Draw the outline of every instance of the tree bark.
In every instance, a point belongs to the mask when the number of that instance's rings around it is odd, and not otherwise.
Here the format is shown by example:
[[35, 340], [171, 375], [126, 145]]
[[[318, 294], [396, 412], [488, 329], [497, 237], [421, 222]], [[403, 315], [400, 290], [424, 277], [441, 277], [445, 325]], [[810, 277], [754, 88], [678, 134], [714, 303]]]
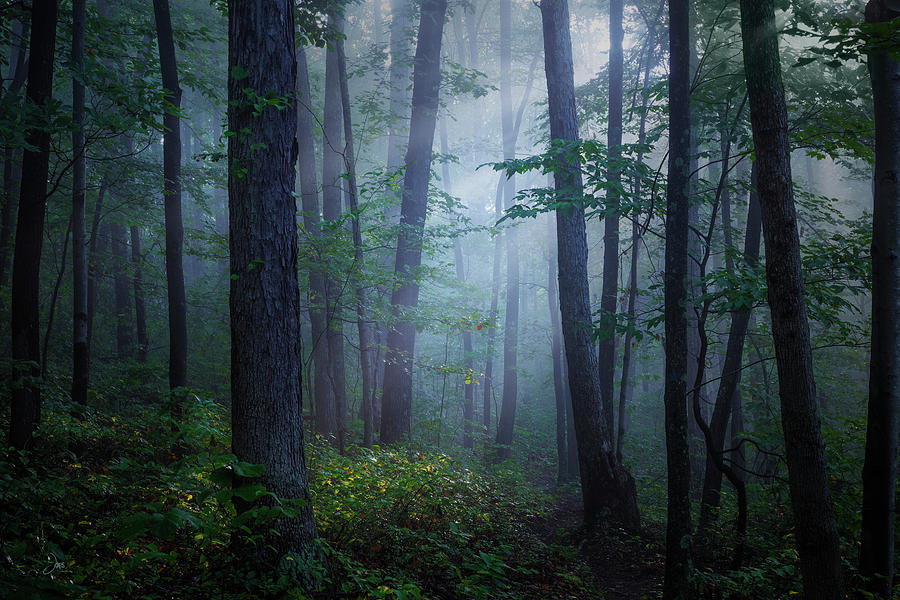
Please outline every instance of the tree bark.
[[[321, 555], [309, 495], [303, 442], [300, 325], [300, 303], [297, 270], [298, 248], [295, 201], [292, 194], [297, 156], [297, 111], [268, 107], [254, 115], [253, 96], [274, 93], [279, 97], [295, 98], [296, 64], [293, 4], [287, 0], [265, 0], [251, 3], [229, 0], [228, 59], [229, 131], [251, 131], [246, 135], [228, 137], [231, 293], [230, 298], [232, 357], [231, 366], [233, 451], [239, 460], [266, 466], [258, 481], [280, 498], [300, 500], [298, 516], [265, 523], [253, 558], [270, 567], [285, 553], [293, 552], [302, 564]], [[238, 477], [235, 486], [246, 482]]]
[[168, 0], [153, 0], [162, 79], [164, 88], [171, 107], [167, 109], [163, 119], [164, 132], [164, 181], [165, 257], [169, 326], [169, 385], [172, 390], [187, 385], [187, 340], [186, 301], [183, 264], [183, 228], [182, 205], [180, 118], [178, 114], [181, 104], [181, 95], [176, 64], [176, 58]]
[[[342, 122], [341, 96], [337, 53], [332, 46], [327, 53], [326, 61], [325, 102], [322, 127], [323, 137], [322, 181], [323, 219], [327, 222], [336, 222], [342, 217], [343, 158], [341, 154]], [[333, 269], [325, 271], [326, 320], [326, 336], [329, 360], [328, 367], [335, 401], [336, 429], [336, 439], [339, 452], [344, 453], [346, 442], [348, 413], [346, 389], [346, 370], [344, 358], [341, 293], [344, 286]], [[338, 31], [342, 30], [342, 21], [332, 18], [332, 22], [337, 24]], [[332, 231], [332, 235], [339, 235], [344, 230], [336, 226]]]
[[[43, 235], [49, 165], [50, 137], [49, 128], [39, 127], [27, 131], [26, 140], [30, 148], [24, 152], [13, 264], [11, 312], [12, 355], [14, 361], [13, 380], [40, 376], [39, 288], [40, 264]], [[51, 99], [57, 20], [57, 0], [35, 0], [32, 5], [32, 25], [26, 101], [41, 111]], [[41, 418], [41, 400], [39, 384], [32, 380], [14, 390], [11, 405], [9, 443], [17, 449], [30, 449], [33, 444], [33, 433]]]
[[[604, 419], [601, 402], [597, 358], [590, 334], [591, 315], [587, 273], [587, 245], [583, 203], [583, 191], [580, 167], [574, 160], [556, 167], [555, 186], [558, 199], [568, 203], [557, 210], [557, 233], [560, 303], [563, 333], [575, 424], [586, 524], [591, 527], [610, 517], [620, 522], [627, 528], [636, 530], [640, 526], [634, 480], [616, 462], [609, 438], [602, 435]], [[568, 4], [566, 0], [544, 0], [541, 4], [545, 65], [548, 93], [551, 140], [572, 143], [578, 140]]]
[[316, 412], [316, 431], [326, 436], [336, 436], [337, 426], [333, 389], [328, 369], [328, 346], [326, 336], [325, 285], [318, 244], [321, 240], [318, 184], [316, 178], [316, 161], [314, 143], [314, 129], [307, 59], [304, 47], [300, 45], [297, 49], [298, 72], [297, 76], [299, 96], [298, 105], [298, 165], [303, 216], [303, 228], [310, 238], [309, 260], [312, 264], [308, 272], [309, 286], [308, 298], [312, 337], [312, 355], [315, 368], [313, 373], [314, 397]]
[[73, 77], [73, 121], [72, 144], [74, 157], [73, 166], [72, 215], [73, 242], [73, 363], [71, 396], [74, 403], [80, 406], [86, 406], [89, 380], [87, 287], [88, 273], [86, 230], [86, 172], [84, 126], [85, 100], [85, 90], [81, 80], [81, 72], [84, 68], [84, 53], [86, 18], [86, 0], [73, 0], [72, 63], [76, 72]]
[[[868, 590], [884, 599], [890, 599], [893, 587], [895, 490], [900, 412], [900, 207], [897, 202], [900, 197], [900, 63], [883, 51], [870, 53], [868, 61], [873, 94], [875, 117], [875, 160], [872, 259], [872, 329], [870, 374], [865, 461], [863, 471], [863, 492], [861, 542], [859, 556], [860, 574], [870, 579], [867, 585]], [[892, 21], [900, 16], [896, 2], [870, 0], [866, 10], [866, 20], [871, 23]]]
[[691, 597], [690, 579], [692, 574], [691, 546], [690, 465], [686, 398], [687, 394], [686, 379], [688, 375], [687, 304], [688, 251], [690, 135], [690, 40], [688, 0], [669, 0], [670, 33], [669, 106], [669, 142], [664, 286], [665, 322], [665, 424], [667, 455], [668, 487], [665, 577], [663, 595], [666, 600], [686, 600]]
[[393, 292], [391, 301], [394, 323], [388, 335], [382, 411], [381, 439], [383, 443], [394, 443], [409, 439], [411, 422], [412, 386], [412, 375], [415, 341], [415, 327], [407, 312], [415, 309], [418, 303], [419, 287], [416, 280], [421, 262], [421, 254], [427, 208], [427, 197], [440, 84], [440, 59], [443, 23], [447, 6], [446, 0], [423, 0], [413, 76], [413, 96], [409, 143], [406, 157], [400, 227], [394, 272], [401, 283]]
[[754, 143], [758, 166], [758, 184], [766, 252], [766, 271], [781, 402], [781, 412], [791, 495], [805, 598], [824, 600], [843, 598], [839, 541], [828, 483], [823, 442], [818, 418], [797, 222], [792, 186], [787, 111], [780, 66], [774, 0], [741, 0], [741, 23], [744, 57]]

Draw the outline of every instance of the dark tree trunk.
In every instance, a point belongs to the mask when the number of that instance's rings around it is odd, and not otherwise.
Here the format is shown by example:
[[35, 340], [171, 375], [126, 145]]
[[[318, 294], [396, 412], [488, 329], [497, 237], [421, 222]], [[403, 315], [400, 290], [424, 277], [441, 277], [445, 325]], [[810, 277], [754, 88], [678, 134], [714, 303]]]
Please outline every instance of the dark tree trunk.
[[141, 243], [140, 230], [138, 226], [132, 225], [130, 229], [131, 247], [131, 258], [133, 266], [133, 287], [135, 310], [135, 320], [137, 336], [137, 361], [141, 363], [146, 362], [149, 346], [149, 342], [147, 330], [146, 309], [143, 287], [143, 257], [141, 249]]
[[557, 268], [557, 255], [555, 234], [556, 228], [554, 216], [551, 212], [548, 216], [548, 295], [551, 331], [551, 356], [553, 367], [553, 374], [556, 414], [556, 438], [558, 467], [557, 482], [561, 483], [568, 479], [569, 473], [567, 462], [567, 408], [568, 400], [564, 383], [562, 348], [561, 317], [560, 313]]
[[[335, 42], [337, 51], [344, 133], [344, 161], [347, 172], [348, 196], [348, 210], [351, 214], [352, 232], [354, 248], [354, 260], [358, 269], [362, 270], [364, 266], [361, 227], [361, 216], [358, 205], [358, 193], [350, 101], [346, 64], [343, 41], [339, 39]], [[362, 387], [362, 396], [361, 400], [364, 426], [363, 445], [368, 448], [374, 444], [373, 406], [374, 366], [373, 358], [374, 346], [373, 325], [368, 314], [368, 303], [367, 294], [360, 273], [355, 284], [355, 289], [360, 356]]]
[[[503, 459], [509, 456], [513, 435], [517, 398], [517, 369], [518, 355], [517, 350], [519, 311], [519, 258], [517, 232], [514, 226], [506, 229], [505, 234], [507, 265], [507, 281], [504, 335], [504, 361], [503, 392], [496, 439], [497, 447], [497, 459]], [[514, 123], [511, 95], [511, 0], [500, 0], [500, 86], [502, 141], [504, 160], [515, 159], [516, 134]], [[514, 175], [506, 178], [504, 184], [505, 209], [513, 206], [516, 190]]]
[[[7, 287], [9, 274], [8, 261], [10, 255], [14, 220], [16, 212], [18, 193], [18, 186], [21, 179], [21, 163], [18, 152], [14, 152], [12, 147], [8, 146], [4, 148], [3, 166], [3, 204], [0, 213], [0, 288]], [[25, 60], [26, 40], [28, 29], [21, 21], [15, 21], [12, 26], [12, 35], [18, 38], [18, 43], [11, 48], [10, 63], [10, 87], [5, 91], [7, 95], [17, 95], [25, 81], [27, 68]]]
[[[587, 274], [587, 243], [582, 196], [583, 192], [580, 167], [576, 161], [560, 166], [555, 174], [555, 188], [560, 201], [568, 201], [568, 205], [557, 210], [557, 232], [560, 306], [575, 424], [586, 524], [594, 527], [609, 518], [619, 521], [627, 528], [637, 530], [640, 526], [634, 480], [615, 461], [614, 450], [608, 437], [602, 436], [605, 418], [602, 410], [597, 358], [590, 334], [591, 313]], [[574, 82], [568, 6], [566, 0], [545, 0], [541, 3], [545, 64], [548, 93], [551, 141], [574, 142], [578, 139], [575, 105]]]
[[126, 238], [126, 227], [119, 222], [113, 222], [110, 227], [112, 238], [111, 243], [113, 258], [114, 288], [116, 323], [116, 340], [117, 356], [120, 360], [131, 359], [133, 342], [132, 329], [131, 282], [125, 269], [129, 261], [129, 253]]
[[169, 341], [169, 379], [170, 389], [187, 386], [187, 343], [186, 300], [182, 257], [184, 236], [182, 213], [180, 119], [178, 114], [181, 104], [181, 98], [168, 0], [153, 0], [162, 79], [168, 102], [172, 105], [163, 118], [164, 132], [164, 189], [165, 243], [165, 261], [168, 293]]
[[[748, 306], [732, 312], [731, 325], [726, 348], [726, 353], [712, 416], [709, 427], [714, 448], [708, 449], [701, 501], [701, 512], [697, 529], [703, 533], [711, 522], [711, 511], [719, 506], [722, 477], [722, 472], [717, 466], [716, 455], [721, 455], [724, 450], [725, 437], [729, 418], [733, 412], [735, 399], [740, 392], [739, 387], [741, 379], [744, 343], [749, 324], [751, 311]], [[756, 176], [751, 176], [752, 184], [747, 219], [743, 256], [747, 266], [752, 268], [758, 262], [760, 249], [761, 217], [758, 195], [755, 190], [756, 186]]]
[[440, 59], [443, 23], [447, 6], [446, 0], [423, 0], [413, 76], [413, 95], [409, 145], [406, 155], [400, 230], [394, 271], [400, 282], [391, 297], [392, 312], [395, 322], [388, 335], [382, 411], [381, 441], [385, 443], [393, 443], [409, 439], [411, 422], [412, 376], [415, 340], [415, 324], [404, 314], [418, 305], [419, 287], [415, 279], [421, 264], [421, 255], [427, 206], [427, 195], [440, 84]]
[[840, 547], [826, 471], [824, 448], [818, 417], [797, 223], [792, 186], [786, 101], [781, 77], [774, 0], [741, 0], [741, 19], [744, 59], [758, 172], [758, 186], [766, 251], [766, 271], [781, 402], [781, 411], [791, 495], [805, 598], [824, 600], [843, 598]]
[[686, 399], [688, 368], [687, 318], [688, 234], [690, 139], [690, 41], [688, 0], [670, 0], [669, 136], [668, 176], [665, 236], [665, 375], [665, 418], [668, 482], [666, 557], [664, 596], [665, 600], [686, 600], [691, 597], [690, 579], [692, 574], [690, 485], [691, 479]]
[[[391, 0], [390, 51], [391, 62], [390, 69], [390, 84], [389, 115], [392, 120], [388, 136], [387, 170], [391, 175], [404, 169], [403, 154], [409, 139], [410, 98], [409, 85], [413, 70], [414, 8], [412, 0]], [[395, 223], [399, 216], [400, 204], [402, 200], [402, 189], [392, 193], [386, 212], [390, 222]]]
[[[88, 275], [86, 228], [86, 172], [84, 127], [85, 90], [79, 76], [73, 76], [73, 122], [72, 145], [74, 157], [73, 166], [72, 224], [73, 234], [73, 368], [71, 395], [74, 404], [82, 406], [86, 405], [89, 380], [87, 287]], [[73, 0], [72, 63], [76, 72], [83, 71], [86, 17], [86, 0]]]
[[[297, 111], [267, 108], [255, 116], [252, 98], [244, 92], [249, 88], [258, 96], [270, 93], [289, 98], [295, 98], [296, 64], [293, 4], [287, 0], [264, 0], [252, 3], [229, 0], [229, 130], [252, 132], [247, 135], [228, 138], [230, 231], [232, 376], [232, 411], [233, 451], [239, 460], [266, 466], [259, 481], [280, 498], [301, 500], [298, 516], [270, 521], [260, 528], [255, 558], [263, 566], [272, 567], [285, 552], [295, 552], [305, 559], [320, 556], [309, 493], [303, 441], [300, 324], [300, 301], [297, 274], [298, 248], [295, 201], [291, 193], [295, 181]], [[266, 549], [270, 544], [275, 554]]]
[[[326, 59], [325, 104], [322, 127], [323, 137], [322, 181], [323, 217], [326, 222], [338, 221], [342, 215], [343, 158], [342, 153], [342, 113], [337, 51], [330, 47]], [[337, 274], [333, 270], [325, 272], [326, 310], [326, 336], [329, 360], [328, 369], [334, 394], [337, 432], [336, 438], [338, 450], [343, 454], [346, 443], [348, 411], [346, 389], [346, 371], [344, 359], [341, 294], [344, 285]], [[342, 228], [334, 228], [331, 235], [340, 235]], [[342, 29], [342, 24], [337, 22], [338, 30]]]
[[[50, 135], [48, 128], [38, 127], [27, 131], [26, 140], [31, 149], [24, 151], [13, 264], [11, 314], [12, 356], [14, 362], [13, 379], [40, 375], [39, 288], [40, 265], [49, 165]], [[41, 111], [51, 99], [57, 17], [57, 0], [35, 0], [32, 5], [32, 25], [26, 101]], [[33, 381], [14, 389], [11, 407], [9, 441], [16, 449], [30, 449], [33, 444], [33, 431], [40, 422], [41, 412], [40, 386]]]
[[[869, 65], [875, 112], [875, 157], [872, 262], [872, 327], [869, 395], [865, 461], [863, 471], [863, 495], [861, 541], [859, 560], [861, 575], [871, 578], [867, 589], [883, 598], [890, 598], [893, 584], [895, 491], [898, 445], [898, 419], [900, 415], [900, 206], [897, 201], [900, 196], [900, 63], [884, 52], [869, 54]], [[882, 0], [870, 0], [866, 12], [867, 22], [888, 22], [900, 17], [896, 4]]]
[[[598, 350], [598, 360], [601, 390], [601, 401], [604, 406], [605, 434], [609, 440], [614, 440], [614, 380], [616, 361], [615, 343], [616, 337], [616, 318], [618, 287], [619, 215], [619, 195], [616, 188], [622, 183], [618, 165], [612, 164], [607, 171], [607, 188], [604, 215], [604, 253], [601, 301], [600, 338]], [[607, 138], [611, 164], [618, 161], [621, 154], [623, 95], [623, 0], [610, 0], [609, 108]], [[623, 372], [627, 374], [627, 367]]]
[[309, 308], [312, 336], [312, 355], [315, 368], [313, 377], [316, 420], [316, 432], [328, 436], [336, 436], [337, 428], [333, 389], [328, 372], [328, 346], [326, 337], [325, 290], [324, 276], [320, 264], [319, 249], [317, 245], [321, 238], [318, 188], [316, 178], [316, 166], [313, 118], [307, 60], [304, 48], [297, 47], [298, 82], [299, 99], [298, 104], [298, 123], [297, 138], [299, 150], [298, 165], [303, 216], [303, 228], [311, 239], [309, 260], [312, 264], [309, 270]]

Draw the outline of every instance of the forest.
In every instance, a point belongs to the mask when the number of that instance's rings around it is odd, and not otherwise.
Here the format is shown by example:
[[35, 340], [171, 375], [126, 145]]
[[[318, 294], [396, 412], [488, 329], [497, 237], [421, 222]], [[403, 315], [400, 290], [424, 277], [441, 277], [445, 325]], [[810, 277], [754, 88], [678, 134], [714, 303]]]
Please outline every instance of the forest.
[[0, 0], [0, 539], [0, 599], [336, 599], [897, 600], [896, 482], [900, 423], [900, 0]]

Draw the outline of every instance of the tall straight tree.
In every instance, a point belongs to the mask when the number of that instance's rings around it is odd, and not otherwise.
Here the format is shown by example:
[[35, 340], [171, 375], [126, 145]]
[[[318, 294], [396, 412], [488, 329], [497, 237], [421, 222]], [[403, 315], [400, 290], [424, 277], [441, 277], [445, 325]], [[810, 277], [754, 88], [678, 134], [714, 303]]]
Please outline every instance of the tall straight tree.
[[[870, 579], [869, 590], [884, 599], [891, 598], [894, 562], [894, 523], [898, 441], [898, 420], [900, 416], [900, 259], [900, 132], [900, 63], [882, 49], [869, 53], [869, 69], [873, 93], [875, 121], [875, 162], [872, 255], [872, 327], [869, 395], [865, 459], [863, 473], [863, 499], [861, 541], [859, 559], [860, 573]], [[884, 23], [900, 18], [900, 7], [896, 2], [869, 0], [866, 11], [866, 20], [871, 23]]]
[[548, 284], [547, 291], [550, 315], [551, 335], [551, 357], [553, 368], [553, 375], [556, 416], [556, 438], [558, 467], [557, 482], [562, 483], [568, 478], [569, 472], [567, 462], [567, 412], [568, 399], [564, 382], [561, 322], [559, 303], [557, 266], [557, 250], [555, 217], [552, 213], [548, 213]]
[[[640, 526], [634, 481], [616, 462], [609, 438], [603, 435], [604, 420], [596, 352], [590, 333], [591, 314], [587, 272], [587, 245], [580, 164], [565, 156], [555, 168], [554, 181], [558, 201], [566, 204], [556, 210], [560, 307], [574, 418], [586, 524], [593, 527], [609, 516], [634, 531]], [[574, 73], [567, 0], [542, 0], [541, 5], [545, 66], [548, 95], [551, 144], [572, 144], [578, 141], [574, 86]]]
[[420, 265], [427, 207], [427, 198], [440, 84], [440, 63], [443, 26], [447, 7], [447, 0], [423, 0], [421, 12], [413, 76], [413, 94], [409, 141], [406, 157], [400, 226], [394, 271], [400, 282], [391, 297], [392, 315], [395, 321], [388, 335], [382, 410], [381, 440], [385, 443], [393, 443], [409, 438], [411, 422], [412, 374], [416, 327], [407, 313], [418, 305], [419, 286], [416, 279]]
[[[342, 133], [342, 109], [338, 57], [335, 47], [336, 42], [332, 41], [326, 57], [325, 100], [322, 128], [323, 139], [322, 180], [323, 219], [327, 222], [336, 222], [342, 217], [342, 200], [344, 179]], [[329, 360], [328, 367], [334, 395], [337, 432], [336, 440], [339, 451], [343, 453], [346, 441], [348, 414], [346, 388], [346, 371], [344, 359], [341, 294], [343, 287], [338, 275], [332, 271], [325, 272], [326, 320], [326, 336]], [[342, 36], [342, 19], [332, 16], [330, 20]]]
[[[47, 127], [34, 127], [27, 132], [26, 139], [29, 148], [24, 152], [13, 264], [11, 311], [12, 357], [14, 361], [14, 378], [39, 377], [41, 360], [39, 318], [40, 296], [39, 292], [40, 266], [49, 165], [50, 133]], [[51, 99], [57, 22], [57, 0], [35, 0], [32, 4], [32, 20], [26, 101], [37, 110], [42, 110]], [[40, 386], [32, 380], [14, 389], [11, 407], [9, 441], [16, 449], [29, 449], [33, 443], [33, 431], [40, 421], [41, 411]]]
[[[496, 439], [497, 445], [497, 459], [508, 458], [514, 428], [518, 386], [517, 368], [518, 356], [517, 348], [519, 311], [519, 257], [517, 233], [515, 227], [508, 227], [504, 233], [506, 245], [507, 270], [506, 301], [504, 332], [504, 359], [503, 392]], [[500, 88], [502, 143], [504, 160], [515, 159], [516, 136], [511, 95], [511, 0], [500, 0]], [[506, 209], [513, 205], [516, 191], [515, 176], [510, 174], [503, 183], [503, 193]]]
[[621, 153], [623, 122], [623, 71], [624, 67], [623, 50], [623, 0], [610, 0], [609, 11], [610, 50], [609, 57], [609, 113], [607, 133], [610, 165], [607, 171], [606, 203], [604, 213], [604, 252], [601, 300], [601, 327], [598, 355], [602, 401], [604, 407], [606, 435], [614, 439], [614, 378], [616, 362], [615, 342], [616, 334], [616, 309], [618, 292], [619, 202], [618, 189], [621, 183], [618, 161]]
[[757, 166], [757, 180], [766, 253], [766, 273], [781, 404], [781, 413], [790, 490], [805, 597], [810, 600], [842, 599], [840, 544], [828, 484], [823, 441], [818, 418], [810, 339], [791, 173], [787, 110], [781, 74], [774, 0], [741, 0], [741, 22], [743, 53]]
[[275, 560], [288, 551], [306, 557], [318, 555], [315, 524], [309, 494], [303, 441], [300, 324], [300, 302], [297, 269], [298, 246], [295, 202], [292, 192], [295, 183], [297, 111], [269, 107], [257, 112], [255, 99], [272, 94], [279, 98], [296, 98], [296, 70], [294, 6], [290, 0], [262, 0], [255, 2], [229, 0], [228, 119], [229, 130], [249, 133], [228, 138], [231, 285], [230, 302], [232, 352], [231, 371], [233, 450], [238, 459], [266, 467], [258, 481], [279, 497], [300, 500], [298, 515], [265, 523], [258, 549], [261, 562], [271, 554], [264, 548], [275, 547]]
[[[391, 0], [391, 16], [389, 48], [391, 60], [389, 76], [390, 80], [389, 117], [392, 121], [388, 134], [387, 170], [392, 174], [402, 170], [403, 166], [403, 153], [409, 139], [407, 126], [410, 115], [410, 104], [409, 84], [413, 69], [412, 56], [413, 49], [414, 5], [412, 0]], [[394, 195], [392, 205], [387, 208], [387, 214], [394, 223], [398, 214], [397, 205], [402, 199], [402, 189]]]
[[690, 580], [692, 572], [691, 547], [690, 466], [686, 397], [687, 357], [686, 279], [688, 275], [688, 235], [690, 140], [690, 60], [689, 0], [669, 0], [670, 44], [669, 95], [669, 140], [664, 289], [665, 335], [665, 421], [668, 483], [666, 557], [664, 596], [665, 600], [688, 600], [691, 596]]
[[87, 334], [87, 288], [88, 272], [86, 226], [86, 180], [84, 124], [85, 102], [85, 89], [80, 77], [84, 66], [84, 53], [86, 17], [86, 0], [73, 0], [72, 63], [75, 72], [73, 76], [73, 122], [72, 145], [74, 157], [73, 168], [72, 226], [73, 232], [73, 370], [71, 394], [73, 402], [82, 406], [86, 405], [89, 379], [89, 364]]
[[[312, 334], [312, 356], [315, 368], [313, 372], [313, 383], [317, 432], [326, 435], [336, 435], [337, 429], [333, 390], [328, 370], [328, 346], [326, 337], [325, 284], [320, 258], [317, 253], [317, 249], [313, 248], [308, 275], [309, 283], [309, 311]], [[316, 160], [314, 142], [314, 130], [307, 57], [303, 45], [297, 48], [298, 117], [297, 141], [298, 145], [298, 166], [304, 229], [314, 242], [321, 239], [319, 197], [316, 175]]]
[[181, 92], [177, 71], [175, 49], [168, 0], [153, 0], [162, 80], [168, 106], [163, 119], [164, 133], [163, 145], [165, 245], [165, 257], [169, 326], [169, 380], [170, 390], [187, 385], [187, 337], [186, 304], [183, 263], [183, 229], [181, 175], [181, 141], [179, 112], [181, 104]]
[[130, 225], [131, 257], [133, 268], [133, 286], [135, 313], [135, 320], [137, 339], [137, 362], [146, 362], [149, 345], [146, 316], [146, 307], [144, 295], [143, 276], [143, 256], [141, 248], [141, 239], [140, 228], [135, 225]]

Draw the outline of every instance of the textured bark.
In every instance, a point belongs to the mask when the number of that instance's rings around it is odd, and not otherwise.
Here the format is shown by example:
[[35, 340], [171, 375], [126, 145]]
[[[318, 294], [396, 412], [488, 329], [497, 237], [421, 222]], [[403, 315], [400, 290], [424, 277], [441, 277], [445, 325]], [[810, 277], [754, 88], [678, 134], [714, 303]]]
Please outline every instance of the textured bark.
[[[252, 99], [244, 91], [249, 88], [258, 96], [273, 92], [279, 97], [295, 98], [296, 69], [293, 4], [287, 0], [263, 0], [251, 3], [229, 0], [228, 46], [229, 131], [251, 131], [247, 136], [232, 136], [228, 140], [231, 281], [230, 300], [232, 353], [231, 368], [233, 451], [239, 460], [266, 466], [259, 481], [280, 498], [302, 500], [298, 516], [265, 523], [257, 532], [263, 534], [252, 556], [263, 566], [273, 567], [281, 555], [291, 551], [303, 563], [320, 555], [309, 494], [303, 441], [300, 324], [300, 301], [297, 274], [298, 248], [295, 201], [291, 193], [295, 181], [297, 111], [268, 108], [254, 116]], [[247, 75], [236, 79], [236, 66]], [[266, 545], [274, 546], [274, 557]]]
[[140, 230], [138, 226], [132, 225], [130, 229], [131, 249], [131, 258], [133, 266], [133, 288], [135, 312], [135, 321], [137, 337], [137, 361], [141, 363], [146, 362], [149, 345], [147, 329], [146, 308], [143, 286], [143, 257], [141, 247], [141, 241]]
[[298, 73], [297, 78], [299, 95], [297, 140], [298, 144], [298, 165], [303, 216], [303, 228], [311, 239], [308, 260], [311, 264], [308, 275], [309, 283], [308, 299], [312, 336], [312, 355], [315, 368], [313, 372], [314, 396], [317, 432], [327, 436], [336, 436], [337, 427], [333, 390], [328, 370], [328, 346], [326, 337], [325, 286], [317, 244], [321, 238], [320, 223], [319, 195], [316, 177], [316, 161], [314, 143], [314, 128], [307, 60], [304, 47], [300, 46], [297, 50]]
[[790, 490], [805, 598], [823, 600], [843, 598], [839, 541], [828, 483], [823, 442], [818, 418], [797, 222], [792, 186], [786, 101], [781, 77], [774, 0], [741, 0], [741, 29], [754, 143], [758, 166], [758, 184], [766, 253], [766, 272], [781, 403], [781, 412]]
[[[504, 332], [504, 360], [503, 391], [496, 440], [496, 460], [508, 458], [512, 441], [517, 401], [517, 369], [518, 355], [517, 350], [519, 311], [519, 257], [517, 232], [515, 227], [508, 227], [505, 232], [507, 271], [506, 302]], [[502, 141], [504, 160], [515, 159], [516, 133], [513, 121], [510, 72], [511, 68], [511, 0], [500, 0], [500, 89]], [[514, 175], [506, 178], [504, 184], [505, 209], [513, 206], [516, 189]]]
[[[11, 313], [12, 357], [14, 362], [13, 379], [40, 375], [39, 308], [40, 303], [39, 282], [49, 164], [50, 134], [48, 129], [36, 128], [27, 131], [26, 140], [31, 149], [24, 151], [13, 263]], [[32, 25], [26, 101], [41, 111], [51, 98], [57, 17], [57, 0], [35, 0], [32, 5]], [[33, 444], [33, 432], [41, 419], [41, 400], [39, 384], [27, 382], [13, 391], [10, 418], [9, 443], [17, 449], [30, 449]]]
[[[326, 58], [325, 105], [322, 125], [323, 139], [322, 179], [323, 219], [327, 222], [338, 221], [342, 215], [343, 176], [342, 137], [342, 108], [337, 53], [332, 42]], [[336, 422], [336, 438], [338, 450], [343, 454], [346, 443], [348, 411], [346, 389], [346, 370], [344, 356], [341, 295], [343, 284], [335, 270], [325, 271], [326, 323], [326, 337], [328, 348], [328, 369], [334, 395]], [[335, 228], [332, 235], [339, 235], [342, 229]], [[342, 30], [342, 23], [338, 20], [337, 28]]]
[[690, 465], [686, 398], [687, 394], [688, 358], [687, 319], [688, 236], [690, 139], [690, 41], [688, 0], [669, 0], [670, 33], [669, 106], [669, 141], [664, 290], [665, 318], [665, 391], [664, 395], [668, 485], [665, 580], [663, 593], [666, 600], [686, 600], [691, 597], [690, 579], [692, 572], [691, 546]]
[[[872, 262], [872, 337], [865, 462], [863, 472], [862, 528], [859, 561], [861, 575], [871, 578], [867, 586], [871, 592], [885, 599], [891, 598], [894, 566], [894, 522], [900, 404], [900, 206], [897, 201], [900, 196], [900, 64], [886, 53], [873, 53], [869, 57], [869, 69], [872, 86], [875, 114], [875, 157]], [[897, 4], [879, 0], [870, 0], [865, 16], [868, 22], [887, 22], [900, 17]]]
[[[744, 343], [752, 311], [748, 305], [732, 312], [724, 362], [712, 416], [709, 425], [713, 447], [708, 449], [701, 500], [701, 510], [698, 526], [698, 531], [704, 531], [711, 522], [711, 511], [720, 505], [720, 494], [722, 479], [722, 472], [717, 465], [717, 459], [724, 451], [725, 437], [729, 419], [734, 409], [735, 398], [740, 394], [739, 387], [742, 375], [742, 364]], [[754, 267], [758, 261], [760, 251], [761, 217], [758, 195], [755, 190], [756, 178], [751, 177], [752, 182], [744, 244], [743, 257], [748, 267]]]
[[[640, 526], [634, 480], [615, 461], [614, 452], [609, 439], [601, 434], [604, 420], [600, 398], [600, 386], [596, 352], [590, 334], [591, 313], [587, 274], [587, 245], [582, 196], [583, 192], [580, 167], [576, 162], [571, 162], [555, 172], [555, 186], [558, 197], [571, 203], [557, 210], [557, 234], [560, 302], [563, 332], [574, 416], [586, 525], [594, 526], [609, 518], [619, 521], [627, 528], [636, 530]], [[544, 0], [541, 4], [545, 65], [548, 93], [551, 139], [574, 143], [578, 138], [568, 4], [565, 0]]]
[[[74, 403], [82, 406], [86, 405], [89, 380], [87, 293], [88, 269], [86, 231], [86, 169], [84, 132], [85, 90], [79, 76], [73, 76], [73, 121], [72, 144], [74, 157], [72, 201], [73, 259], [73, 363], [71, 396]], [[84, 69], [84, 54], [86, 15], [86, 0], [73, 0], [73, 18], [71, 59], [76, 73]]]
[[[344, 136], [344, 160], [347, 173], [348, 201], [348, 210], [351, 215], [352, 232], [354, 248], [354, 260], [358, 268], [362, 270], [364, 260], [360, 222], [361, 216], [358, 205], [358, 193], [349, 89], [343, 40], [336, 40], [340, 86]], [[368, 303], [367, 294], [360, 275], [355, 283], [355, 293], [360, 353], [362, 388], [362, 396], [361, 400], [364, 426], [363, 446], [370, 447], [374, 444], [374, 414], [373, 405], [374, 367], [373, 357], [374, 347], [374, 338], [373, 325], [368, 314]]]
[[110, 227], [112, 239], [111, 244], [113, 259], [114, 291], [116, 323], [116, 339], [117, 357], [122, 360], [131, 358], [133, 349], [131, 291], [132, 284], [125, 269], [129, 261], [129, 252], [126, 237], [126, 227], [119, 222], [113, 222]]
[[562, 347], [561, 317], [560, 313], [557, 268], [557, 254], [555, 234], [556, 228], [554, 216], [551, 212], [548, 216], [548, 293], [551, 333], [551, 357], [553, 368], [553, 375], [556, 415], [556, 437], [558, 468], [557, 482], [561, 483], [568, 479], [569, 473], [567, 462], [567, 408], [568, 400], [564, 383]]
[[183, 239], [180, 120], [178, 113], [181, 105], [181, 90], [179, 85], [168, 0], [153, 0], [162, 79], [168, 102], [172, 105], [163, 117], [164, 135], [164, 185], [165, 257], [169, 327], [169, 386], [173, 389], [187, 385], [187, 340], [186, 301], [183, 266]]
[[421, 262], [421, 254], [427, 208], [427, 197], [440, 84], [440, 63], [443, 23], [447, 7], [447, 0], [423, 0], [413, 76], [413, 92], [409, 144], [406, 156], [400, 227], [394, 272], [401, 283], [393, 292], [391, 301], [394, 324], [388, 335], [382, 411], [381, 439], [383, 443], [393, 443], [409, 439], [411, 426], [412, 374], [416, 328], [407, 313], [418, 305], [419, 286], [416, 280]]
[[[598, 349], [598, 360], [601, 390], [601, 401], [604, 406], [604, 433], [609, 440], [614, 440], [614, 378], [616, 362], [615, 340], [616, 310], [618, 289], [619, 217], [619, 196], [617, 189], [621, 184], [621, 176], [617, 166], [613, 165], [607, 169], [607, 186], [604, 216], [604, 250], [601, 301], [600, 337]], [[609, 21], [610, 43], [609, 68], [609, 105], [607, 141], [611, 161], [618, 161], [621, 154], [623, 95], [623, 0], [611, 0]]]

